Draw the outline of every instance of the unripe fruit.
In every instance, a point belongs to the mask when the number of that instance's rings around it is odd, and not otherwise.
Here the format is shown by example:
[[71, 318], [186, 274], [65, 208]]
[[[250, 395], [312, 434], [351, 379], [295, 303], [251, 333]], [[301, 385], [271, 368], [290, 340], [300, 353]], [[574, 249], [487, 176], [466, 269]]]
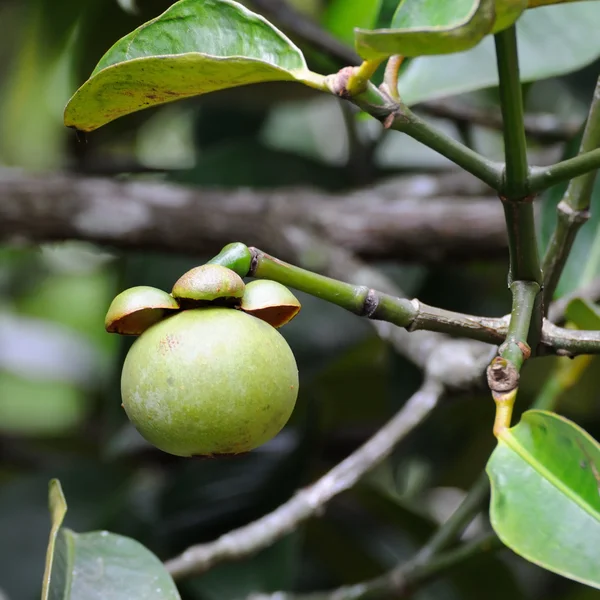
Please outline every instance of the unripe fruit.
[[298, 371], [294, 357], [285, 339], [271, 326], [259, 319], [235, 309], [220, 307], [208, 307], [184, 311], [154, 325], [135, 341], [128, 353], [123, 368], [121, 383], [123, 406], [129, 418], [144, 438], [163, 451], [180, 456], [234, 454], [248, 451], [268, 441], [279, 432], [291, 416], [298, 393]]

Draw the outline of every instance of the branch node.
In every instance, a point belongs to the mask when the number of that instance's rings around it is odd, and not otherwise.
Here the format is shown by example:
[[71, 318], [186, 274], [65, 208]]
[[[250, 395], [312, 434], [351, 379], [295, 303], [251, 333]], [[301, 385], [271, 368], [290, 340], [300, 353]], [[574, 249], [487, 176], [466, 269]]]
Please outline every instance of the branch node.
[[591, 214], [589, 210], [589, 205], [586, 209], [579, 210], [573, 207], [563, 198], [559, 203], [557, 207], [557, 211], [560, 218], [564, 219], [568, 225], [580, 225], [586, 222], [590, 218]]
[[366, 316], [368, 318], [372, 318], [377, 309], [379, 305], [379, 298], [377, 292], [373, 289], [369, 289], [367, 294], [363, 305], [362, 316]]
[[487, 379], [488, 385], [493, 394], [504, 394], [517, 388], [519, 383], [519, 373], [515, 365], [509, 361], [499, 356], [492, 361], [487, 370]]
[[355, 72], [356, 67], [346, 66], [336, 73], [328, 76], [326, 80], [326, 85], [334, 95], [347, 100], [351, 98], [351, 96], [347, 88], [350, 78]]
[[512, 203], [517, 202], [526, 204], [527, 203], [533, 203], [536, 197], [536, 194], [531, 194], [527, 195], [517, 198], [510, 198], [499, 193], [499, 198], [502, 203]]

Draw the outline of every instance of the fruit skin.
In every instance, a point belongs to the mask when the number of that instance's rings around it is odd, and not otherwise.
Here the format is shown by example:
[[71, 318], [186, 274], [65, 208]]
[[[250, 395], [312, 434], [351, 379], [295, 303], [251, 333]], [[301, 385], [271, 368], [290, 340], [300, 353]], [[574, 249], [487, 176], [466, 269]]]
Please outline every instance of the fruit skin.
[[134, 342], [124, 362], [121, 381], [123, 405], [127, 415], [144, 438], [163, 451], [180, 456], [234, 454], [248, 451], [272, 439], [287, 422], [294, 408], [298, 390], [298, 369], [292, 352], [284, 338], [271, 326], [257, 318], [234, 309], [221, 307], [207, 307], [184, 311], [154, 325]]

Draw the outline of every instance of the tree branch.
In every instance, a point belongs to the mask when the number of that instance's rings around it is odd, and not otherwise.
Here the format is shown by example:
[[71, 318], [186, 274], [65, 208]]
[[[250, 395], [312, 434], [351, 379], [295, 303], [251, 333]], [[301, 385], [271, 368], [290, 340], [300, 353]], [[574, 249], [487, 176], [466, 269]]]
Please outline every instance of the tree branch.
[[404, 104], [400, 109], [389, 127], [393, 129], [403, 132], [447, 158], [494, 189], [499, 190], [502, 184], [502, 169], [499, 165], [475, 152], [463, 144], [430, 125], [407, 108]]
[[[527, 145], [524, 128], [524, 115], [517, 48], [516, 26], [512, 26], [494, 35], [499, 81], [499, 90], [503, 123], [505, 166], [504, 185], [501, 193], [509, 200], [517, 201], [529, 195], [527, 188], [529, 169], [527, 155]], [[516, 279], [522, 278], [515, 274]]]
[[577, 330], [559, 327], [544, 319], [544, 324], [541, 341], [555, 352], [563, 355], [574, 356], [581, 354], [600, 354], [600, 331]]
[[[576, 236], [580, 228], [589, 218], [590, 201], [597, 172], [593, 170], [571, 180], [567, 189], [557, 208], [558, 218], [556, 226], [549, 243], [543, 262], [544, 280], [544, 301], [547, 306], [552, 299]], [[600, 146], [600, 77], [597, 82], [579, 150], [580, 155], [591, 151]]]
[[60, 175], [36, 175], [0, 169], [0, 239], [38, 242], [69, 239], [83, 240], [123, 249], [154, 249], [195, 254], [214, 254], [233, 238], [270, 249], [274, 231], [290, 224], [310, 226], [332, 243], [364, 258], [375, 259], [389, 258], [427, 262], [504, 257], [507, 248], [501, 209], [487, 195], [487, 188], [467, 175], [455, 173], [401, 177], [343, 195], [302, 188], [263, 190], [197, 189], [158, 182], [119, 181], [103, 178]]
[[[308, 43], [343, 66], [352, 66], [361, 64], [361, 59], [351, 47], [341, 42], [312, 20], [297, 11], [286, 2], [279, 0], [251, 0], [254, 7], [271, 20], [275, 21], [288, 32], [299, 39]], [[450, 119], [458, 123], [470, 123], [493, 129], [501, 130], [503, 125], [501, 113], [495, 111], [475, 108], [467, 105], [454, 103], [449, 99], [438, 101], [428, 101], [415, 105], [414, 108], [435, 117]], [[580, 126], [580, 121], [562, 121], [552, 114], [525, 115], [524, 126], [527, 135], [542, 142], [563, 142], [576, 134]]]
[[577, 156], [546, 167], [533, 167], [531, 171], [529, 188], [532, 193], [537, 193], [557, 184], [580, 176], [600, 168], [600, 147]]
[[506, 335], [506, 325], [504, 320], [462, 314], [426, 305], [417, 300], [410, 300], [377, 291], [364, 285], [356, 285], [333, 279], [284, 262], [271, 256], [256, 248], [250, 248], [253, 257], [252, 266], [247, 275], [256, 278], [273, 280], [337, 305], [358, 315], [388, 322], [411, 331], [422, 329], [456, 335], [489, 343], [501, 343]]
[[[301, 491], [270, 514], [246, 526], [233, 531], [210, 543], [194, 547], [167, 564], [176, 578], [207, 570], [218, 562], [244, 557], [272, 543], [293, 529], [300, 522], [318, 514], [334, 495], [350, 488], [368, 471], [387, 456], [396, 443], [425, 417], [437, 402], [444, 390], [463, 389], [479, 381], [483, 370], [496, 348], [483, 343], [469, 340], [455, 340], [439, 333], [424, 331], [411, 333], [381, 321], [371, 321], [378, 334], [398, 351], [423, 369], [425, 373], [425, 383], [422, 389], [414, 395], [394, 418], [361, 447], [312, 486]], [[402, 292], [378, 271], [360, 262], [346, 251], [332, 246], [297, 227], [291, 227], [280, 232], [275, 242], [281, 251], [285, 248], [301, 262], [301, 257], [305, 257], [305, 266], [333, 277], [348, 277], [365, 285], [376, 286], [387, 294], [401, 296]], [[239, 253], [233, 252], [232, 260], [239, 258]], [[306, 247], [312, 248], [307, 261]]]
[[443, 393], [443, 384], [429, 378], [396, 415], [362, 446], [311, 486], [299, 491], [289, 500], [267, 515], [243, 527], [234, 530], [209, 543], [192, 546], [181, 555], [167, 562], [166, 567], [175, 579], [202, 573], [218, 562], [239, 559], [270, 545], [297, 527], [302, 521], [319, 514], [333, 497], [351, 488], [366, 473], [388, 456], [396, 444], [424, 419], [435, 406]]

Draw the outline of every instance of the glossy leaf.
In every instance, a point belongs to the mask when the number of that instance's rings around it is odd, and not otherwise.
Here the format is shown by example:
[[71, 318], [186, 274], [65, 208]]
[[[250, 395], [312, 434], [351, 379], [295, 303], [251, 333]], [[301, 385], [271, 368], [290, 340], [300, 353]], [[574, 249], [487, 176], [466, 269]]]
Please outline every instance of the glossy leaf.
[[[600, 29], [600, 2], [580, 2], [568, 5], [545, 7], [525, 12], [517, 22], [518, 46], [521, 82], [528, 82], [563, 75], [582, 68], [600, 57], [600, 39], [597, 34]], [[399, 88], [403, 101], [409, 105], [429, 100], [496, 86], [498, 81], [493, 37], [487, 36], [479, 45], [465, 52], [442, 56], [425, 56], [413, 59], [401, 73]]]
[[232, 0], [180, 0], [161, 15], [138, 28], [117, 42], [102, 58], [89, 78], [70, 100], [65, 110], [65, 125], [85, 131], [91, 131], [119, 117], [135, 111], [185, 98], [223, 89], [266, 81], [305, 80], [310, 74], [300, 50], [283, 34], [261, 17]]
[[492, 484], [490, 515], [493, 528], [507, 546], [528, 560], [571, 579], [600, 588], [600, 570], [598, 566], [598, 549], [600, 545], [600, 446], [583, 430], [568, 420], [555, 414], [542, 411], [527, 411], [523, 416], [520, 423], [502, 434], [486, 468]]
[[358, 27], [366, 29], [371, 29], [375, 26], [383, 0], [333, 0], [328, 3], [322, 18], [322, 23], [325, 28], [335, 36], [348, 44], [352, 44], [354, 40], [354, 29]]
[[47, 554], [42, 596], [42, 600], [57, 598], [65, 600], [102, 600], [108, 598], [112, 600], [127, 600], [134, 598], [141, 600], [179, 600], [180, 596], [172, 579], [159, 559], [137, 541], [129, 538], [103, 531], [79, 534], [61, 526], [67, 510], [67, 505], [59, 481], [51, 480], [49, 488], [49, 500], [52, 524]]
[[107, 598], [114, 600], [129, 600], [133, 598], [140, 600], [176, 600], [180, 598], [175, 584], [159, 559], [138, 542], [133, 539], [103, 531], [78, 534], [64, 528], [59, 531], [56, 544], [55, 558], [50, 587], [51, 597], [64, 598], [68, 600], [99, 600]]
[[568, 320], [577, 326], [577, 328], [587, 330], [600, 330], [600, 307], [586, 299], [582, 298], [576, 298], [568, 303], [565, 313]]
[[402, 0], [395, 13], [390, 28], [371, 31], [360, 29], [356, 30], [356, 45], [358, 53], [365, 59], [383, 58], [395, 54], [406, 56], [415, 56], [452, 53], [466, 50], [476, 45], [487, 34], [492, 30], [495, 18], [494, 4], [493, 0], [456, 0], [452, 2], [439, 2], [439, 0]]

